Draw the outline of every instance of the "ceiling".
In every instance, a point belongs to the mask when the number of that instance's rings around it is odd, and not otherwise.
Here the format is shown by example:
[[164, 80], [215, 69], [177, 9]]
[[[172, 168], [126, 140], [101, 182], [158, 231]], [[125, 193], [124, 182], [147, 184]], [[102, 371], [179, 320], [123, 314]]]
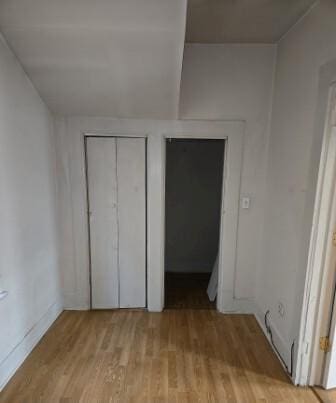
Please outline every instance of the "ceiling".
[[108, 116], [124, 118], [176, 119], [178, 114], [181, 75], [187, 16], [187, 42], [209, 43], [250, 42], [272, 43], [277, 41], [308, 9], [315, 0], [189, 0], [187, 10], [187, 0], [0, 0], [0, 29], [38, 91], [53, 113], [57, 115]]
[[6, 39], [51, 111], [59, 115], [87, 115], [123, 117], [177, 118], [185, 31], [186, 0], [0, 0], [0, 28]]
[[298, 20], [317, 0], [188, 0], [186, 42], [195, 43], [276, 43]]

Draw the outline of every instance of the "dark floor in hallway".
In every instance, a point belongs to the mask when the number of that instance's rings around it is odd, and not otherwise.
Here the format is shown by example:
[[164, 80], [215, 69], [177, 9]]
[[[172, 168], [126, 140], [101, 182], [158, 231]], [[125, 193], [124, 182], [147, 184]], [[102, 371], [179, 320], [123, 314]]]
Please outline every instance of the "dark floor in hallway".
[[206, 291], [207, 289], [211, 273], [179, 273], [165, 272], [165, 308], [168, 309], [216, 309], [216, 302], [211, 302], [209, 299]]

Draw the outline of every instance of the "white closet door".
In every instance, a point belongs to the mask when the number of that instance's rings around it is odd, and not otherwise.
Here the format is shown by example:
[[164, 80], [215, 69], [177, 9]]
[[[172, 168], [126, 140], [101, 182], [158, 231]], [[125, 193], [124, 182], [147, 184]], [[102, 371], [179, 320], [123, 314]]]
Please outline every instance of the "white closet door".
[[88, 196], [89, 200], [90, 216], [91, 278], [91, 303], [93, 309], [115, 308], [119, 308], [119, 286], [118, 263], [117, 189], [116, 166], [116, 140], [113, 138], [104, 138], [92, 137], [87, 139]]
[[120, 308], [137, 307], [146, 307], [146, 186], [145, 182], [146, 152], [146, 146], [145, 139], [141, 138], [117, 138], [117, 166], [118, 188], [119, 260], [119, 278]]

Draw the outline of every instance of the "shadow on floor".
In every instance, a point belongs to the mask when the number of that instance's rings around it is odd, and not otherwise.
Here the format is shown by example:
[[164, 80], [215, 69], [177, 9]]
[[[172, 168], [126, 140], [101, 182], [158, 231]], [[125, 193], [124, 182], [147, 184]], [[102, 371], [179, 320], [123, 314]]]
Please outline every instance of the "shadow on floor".
[[179, 273], [165, 272], [165, 309], [216, 309], [216, 302], [211, 302], [208, 297], [207, 293], [207, 289], [211, 274], [212, 273]]
[[284, 372], [253, 315], [223, 315], [213, 310], [172, 309], [159, 313], [119, 309], [114, 311], [66, 311], [58, 318], [0, 394], [0, 403], [19, 402], [112, 402], [211, 402], [294, 402], [317, 403], [317, 398], [311, 390], [293, 386]]

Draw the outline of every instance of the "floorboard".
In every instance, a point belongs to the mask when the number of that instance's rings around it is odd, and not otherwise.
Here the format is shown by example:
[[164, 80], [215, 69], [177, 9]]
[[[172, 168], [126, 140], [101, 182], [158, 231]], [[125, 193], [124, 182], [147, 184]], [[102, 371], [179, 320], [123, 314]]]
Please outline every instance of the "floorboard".
[[167, 310], [161, 313], [149, 313], [145, 311], [120, 310], [112, 311], [69, 311], [63, 312], [4, 389], [0, 396], [0, 403], [75, 402], [167, 402], [171, 403], [182, 402], [318, 402], [312, 390], [295, 387], [291, 384], [265, 338], [254, 317], [249, 315], [222, 315], [213, 310], [181, 310]]
[[326, 390], [322, 388], [318, 387], [315, 387], [314, 390], [316, 395], [317, 395], [321, 402], [326, 403], [336, 403], [336, 389]]

